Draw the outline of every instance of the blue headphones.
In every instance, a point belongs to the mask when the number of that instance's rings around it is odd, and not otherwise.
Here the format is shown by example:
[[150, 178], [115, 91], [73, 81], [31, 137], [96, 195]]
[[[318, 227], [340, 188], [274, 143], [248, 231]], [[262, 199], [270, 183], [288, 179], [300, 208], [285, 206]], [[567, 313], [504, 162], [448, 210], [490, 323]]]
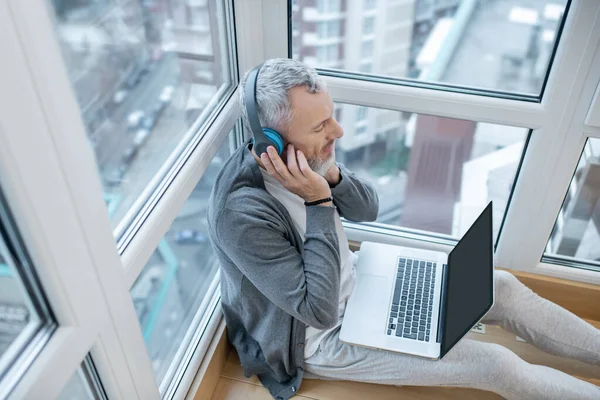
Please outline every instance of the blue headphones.
[[280, 156], [283, 152], [284, 148], [284, 143], [280, 134], [273, 129], [261, 127], [260, 120], [258, 115], [256, 99], [256, 89], [258, 76], [262, 63], [249, 72], [245, 87], [244, 104], [246, 109], [249, 123], [254, 138], [253, 142], [255, 151], [260, 158], [262, 153], [267, 152], [267, 146], [273, 145]]

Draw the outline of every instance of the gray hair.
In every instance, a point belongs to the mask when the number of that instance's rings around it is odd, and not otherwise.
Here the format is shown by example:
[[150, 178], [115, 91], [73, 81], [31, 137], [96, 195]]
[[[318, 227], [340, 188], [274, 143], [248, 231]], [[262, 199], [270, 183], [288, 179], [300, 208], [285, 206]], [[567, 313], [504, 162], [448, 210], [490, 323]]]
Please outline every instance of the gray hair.
[[[256, 101], [258, 114], [261, 126], [271, 128], [279, 131], [285, 129], [293, 117], [293, 112], [288, 97], [288, 92], [291, 88], [301, 85], [305, 86], [309, 93], [317, 93], [326, 89], [325, 83], [317, 73], [315, 69], [299, 61], [285, 58], [278, 58], [265, 61], [259, 72], [256, 89]], [[248, 132], [252, 132], [248, 120], [247, 111], [244, 105], [244, 90], [248, 75], [248, 71], [242, 79], [238, 87], [242, 112], [242, 121]]]

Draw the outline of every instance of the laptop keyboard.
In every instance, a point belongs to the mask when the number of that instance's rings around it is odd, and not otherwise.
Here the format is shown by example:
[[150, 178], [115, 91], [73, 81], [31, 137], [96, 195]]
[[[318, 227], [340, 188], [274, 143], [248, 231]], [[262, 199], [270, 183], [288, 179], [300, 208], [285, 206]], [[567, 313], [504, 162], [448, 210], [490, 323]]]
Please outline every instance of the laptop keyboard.
[[387, 330], [387, 335], [429, 342], [431, 329], [432, 308], [435, 280], [436, 263], [427, 261], [405, 258], [399, 258], [397, 272], [397, 278], [395, 283]]

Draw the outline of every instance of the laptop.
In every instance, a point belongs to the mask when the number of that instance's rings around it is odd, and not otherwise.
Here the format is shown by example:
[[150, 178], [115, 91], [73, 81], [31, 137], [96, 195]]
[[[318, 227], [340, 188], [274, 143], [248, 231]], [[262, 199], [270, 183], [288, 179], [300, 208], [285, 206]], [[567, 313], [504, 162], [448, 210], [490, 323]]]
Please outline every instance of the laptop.
[[494, 300], [492, 218], [491, 201], [449, 255], [445, 253], [369, 242], [362, 242], [356, 267], [356, 286], [348, 301], [339, 338], [344, 342], [356, 345], [404, 353], [434, 359], [441, 359], [492, 307]]

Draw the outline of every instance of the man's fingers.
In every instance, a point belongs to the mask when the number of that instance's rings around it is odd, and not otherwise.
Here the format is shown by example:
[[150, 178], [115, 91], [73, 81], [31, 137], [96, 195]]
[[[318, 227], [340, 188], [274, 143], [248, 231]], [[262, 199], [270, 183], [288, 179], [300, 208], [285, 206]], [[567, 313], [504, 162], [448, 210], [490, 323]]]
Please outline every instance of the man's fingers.
[[261, 160], [264, 166], [268, 173], [272, 176], [278, 181], [283, 184], [285, 181], [277, 171], [274, 167], [269, 157], [266, 153], [262, 153], [264, 154], [261, 154]]
[[297, 158], [298, 164], [304, 176], [309, 177], [311, 172], [313, 172], [309, 165], [307, 160], [302, 151], [298, 150], [297, 153]]
[[299, 168], [297, 158], [296, 160], [295, 150], [292, 144], [287, 147], [287, 165], [288, 169], [294, 178], [299, 179], [303, 179], [304, 177], [302, 173]]
[[273, 146], [269, 146], [267, 149], [269, 159], [275, 169], [284, 180], [289, 181], [292, 177], [287, 167], [277, 153]]

